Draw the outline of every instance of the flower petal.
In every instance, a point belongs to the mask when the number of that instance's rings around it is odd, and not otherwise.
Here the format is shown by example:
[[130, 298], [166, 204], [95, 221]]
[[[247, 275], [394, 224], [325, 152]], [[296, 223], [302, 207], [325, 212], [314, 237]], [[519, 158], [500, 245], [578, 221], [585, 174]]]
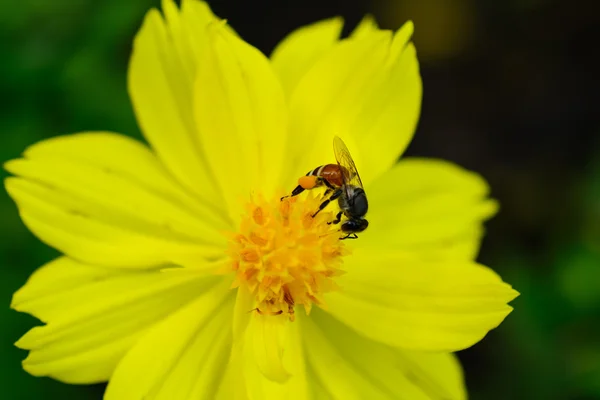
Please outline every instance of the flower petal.
[[363, 18], [360, 22], [355, 28], [352, 32], [350, 36], [353, 38], [361, 38], [378, 31], [379, 29], [378, 25], [375, 19], [372, 15], [368, 14], [363, 17]]
[[311, 24], [300, 28], [287, 35], [276, 47], [271, 55], [272, 65], [280, 80], [287, 95], [291, 96], [297, 84], [309, 69], [335, 45], [339, 39], [343, 25], [343, 18], [336, 17]]
[[408, 253], [376, 252], [358, 248], [347, 259], [345, 268], [349, 273], [338, 279], [343, 291], [331, 293], [326, 298], [327, 310], [335, 317], [368, 338], [396, 347], [414, 350], [437, 351], [454, 351], [466, 348], [481, 340], [488, 331], [498, 326], [513, 308], [506, 304], [519, 294], [489, 269], [468, 261], [426, 261]]
[[497, 211], [497, 202], [488, 198], [489, 188], [485, 180], [478, 175], [449, 162], [432, 159], [406, 158], [402, 160], [395, 166], [366, 187], [370, 209], [367, 217], [370, 223], [369, 229], [362, 234], [356, 246], [377, 249], [401, 249], [418, 253], [423, 257], [434, 259], [449, 258], [463, 260], [474, 259], [477, 254], [483, 230], [482, 222]]
[[258, 368], [266, 377], [276, 382], [284, 382], [289, 379], [290, 375], [283, 365], [283, 359], [287, 329], [289, 329], [289, 323], [287, 315], [254, 315], [250, 320], [247, 332], [247, 340], [248, 352], [255, 361]]
[[195, 88], [195, 114], [207, 160], [223, 192], [233, 220], [237, 221], [243, 209], [244, 202], [258, 187], [267, 198], [274, 194], [283, 160], [283, 153], [286, 137], [287, 116], [283, 91], [267, 59], [263, 54], [228, 31], [223, 23], [215, 23], [208, 28], [209, 44], [198, 70]]
[[205, 202], [218, 207], [222, 202], [222, 197], [206, 164], [205, 157], [195, 124], [193, 114], [193, 88], [198, 60], [198, 55], [206, 45], [207, 39], [204, 33], [207, 25], [216, 19], [205, 2], [185, 1], [183, 11], [179, 11], [172, 0], [165, 0], [163, 6], [166, 22], [157, 10], [149, 11], [140, 30], [135, 39], [128, 74], [128, 88], [137, 118], [144, 135], [168, 170], [188, 189]]
[[109, 383], [105, 395], [105, 400], [179, 399], [212, 398], [218, 388], [224, 373], [231, 346], [231, 312], [233, 308], [233, 296], [227, 285], [219, 284], [209, 290], [199, 294], [199, 298], [159, 323], [135, 344], [118, 365]]
[[20, 177], [6, 179], [6, 189], [16, 202], [24, 222], [41, 240], [74, 258], [88, 263], [121, 267], [153, 267], [167, 263], [187, 263], [220, 256], [226, 239], [217, 231], [229, 227], [227, 217], [221, 216], [214, 210], [203, 205], [174, 184], [154, 155], [143, 145], [126, 137], [110, 133], [83, 133], [46, 140], [30, 147], [21, 159], [10, 161], [5, 165], [6, 169]]
[[413, 352], [394, 348], [366, 339], [321, 310], [315, 309], [307, 319], [303, 335], [307, 358], [307, 365], [311, 374], [314, 397], [322, 396], [327, 398], [362, 399], [372, 398], [383, 399], [402, 399], [413, 400], [444, 399], [453, 400], [466, 399], [461, 367], [454, 355], [447, 353], [435, 353]]
[[234, 342], [229, 364], [228, 376], [221, 386], [220, 398], [238, 398], [261, 399], [281, 398], [292, 399], [309, 399], [301, 336], [301, 329], [298, 321], [290, 323], [288, 315], [261, 315], [254, 310], [249, 312], [255, 306], [253, 297], [242, 286], [238, 291], [234, 313]]
[[309, 399], [305, 365], [301, 336], [301, 328], [298, 322], [289, 322], [287, 316], [264, 316], [255, 316], [248, 329], [246, 360], [244, 370], [246, 388], [249, 399]]
[[31, 351], [23, 363], [23, 368], [34, 376], [49, 376], [68, 383], [92, 383], [108, 380], [116, 365], [130, 347], [154, 324], [195, 298], [204, 290], [214, 285], [218, 278], [186, 273], [165, 273], [157, 271], [135, 271], [96, 267], [79, 263], [66, 257], [62, 257], [44, 266], [34, 273], [27, 283], [14, 295], [11, 307], [18, 311], [30, 313], [44, 321], [46, 325], [33, 328], [15, 344], [21, 348]]
[[300, 82], [295, 90], [290, 103], [290, 128], [292, 132], [287, 148], [290, 170], [286, 178], [290, 180], [316, 166], [329, 162], [334, 162], [332, 148], [332, 137], [337, 134], [345, 141], [354, 157], [364, 183], [370, 182], [392, 166], [411, 140], [419, 115], [422, 89], [415, 49], [409, 41], [414, 26], [409, 21], [392, 37], [391, 32], [373, 29], [354, 38], [343, 40], [313, 66]]

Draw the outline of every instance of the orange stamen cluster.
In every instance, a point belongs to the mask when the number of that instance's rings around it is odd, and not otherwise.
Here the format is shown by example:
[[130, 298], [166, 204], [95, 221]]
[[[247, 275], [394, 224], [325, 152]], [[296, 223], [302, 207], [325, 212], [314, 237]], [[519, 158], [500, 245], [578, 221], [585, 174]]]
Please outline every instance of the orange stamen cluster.
[[341, 274], [342, 256], [346, 254], [337, 226], [326, 224], [333, 219], [333, 212], [323, 211], [313, 218], [312, 214], [317, 210], [322, 199], [309, 194], [300, 196], [267, 202], [261, 199], [249, 204], [247, 208], [248, 212], [242, 219], [239, 233], [234, 235], [230, 243], [230, 254], [232, 258], [232, 266], [236, 276], [232, 287], [246, 286], [255, 297], [256, 311], [262, 314], [275, 315], [286, 313], [290, 315], [290, 320], [294, 320], [294, 306], [303, 305], [308, 315], [313, 304], [323, 305], [323, 294], [338, 289], [333, 279]]

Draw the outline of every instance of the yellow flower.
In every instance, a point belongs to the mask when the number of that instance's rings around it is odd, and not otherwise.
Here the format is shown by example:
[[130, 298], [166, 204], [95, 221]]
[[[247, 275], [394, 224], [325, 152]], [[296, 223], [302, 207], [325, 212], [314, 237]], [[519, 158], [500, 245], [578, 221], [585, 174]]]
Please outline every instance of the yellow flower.
[[[339, 40], [342, 20], [332, 19], [299, 29], [284, 40], [269, 59], [242, 40], [201, 1], [184, 0], [180, 11], [171, 0], [164, 0], [162, 14], [150, 10], [135, 42], [127, 83], [136, 114], [149, 146], [110, 132], [88, 132], [46, 140], [27, 149], [23, 158], [8, 162], [5, 167], [16, 176], [7, 179], [6, 188], [16, 202], [23, 221], [41, 240], [65, 254], [39, 269], [14, 296], [12, 308], [37, 316], [45, 325], [31, 329], [16, 345], [30, 351], [22, 366], [30, 373], [72, 383], [108, 382], [106, 400], [231, 398], [272, 399], [462, 398], [466, 396], [459, 364], [450, 352], [472, 346], [506, 317], [516, 293], [489, 269], [473, 262], [482, 232], [482, 221], [495, 213], [496, 203], [487, 198], [488, 187], [480, 177], [444, 161], [420, 159], [396, 161], [412, 137], [420, 109], [421, 84], [410, 22], [394, 33], [380, 30], [367, 18], [347, 40]], [[330, 205], [312, 219], [323, 193], [315, 189], [285, 201], [278, 200], [295, 186], [297, 178], [318, 165], [333, 163], [332, 136], [343, 137], [358, 165], [369, 201], [369, 228], [355, 241], [340, 241], [336, 225], [329, 225], [338, 206]]]

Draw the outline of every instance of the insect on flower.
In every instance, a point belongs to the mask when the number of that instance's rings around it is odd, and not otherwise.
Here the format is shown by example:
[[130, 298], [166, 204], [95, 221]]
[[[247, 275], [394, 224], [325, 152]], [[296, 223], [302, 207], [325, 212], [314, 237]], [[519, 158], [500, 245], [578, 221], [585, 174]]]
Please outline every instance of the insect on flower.
[[[467, 397], [460, 364], [451, 352], [472, 346], [503, 321], [513, 308], [507, 304], [519, 294], [489, 268], [474, 262], [485, 222], [498, 208], [483, 177], [445, 161], [421, 158], [397, 159], [411, 141], [420, 111], [422, 87], [411, 21], [396, 31], [381, 30], [368, 16], [347, 38], [341, 38], [342, 18], [323, 20], [289, 33], [269, 58], [242, 39], [201, 0], [161, 0], [163, 10], [150, 9], [135, 39], [128, 74], [128, 91], [146, 143], [110, 132], [84, 132], [48, 139], [27, 148], [23, 156], [3, 164], [12, 175], [4, 183], [28, 229], [63, 255], [41, 267], [14, 295], [10, 307], [42, 320], [14, 344], [29, 353], [22, 367], [33, 376], [45, 376], [76, 385], [109, 381], [104, 400], [265, 399], [445, 399], [462, 400]], [[290, 180], [288, 160], [310, 167], [332, 157], [329, 146], [302, 147], [306, 143], [330, 143], [332, 129], [338, 129], [349, 142], [368, 135], [370, 146], [352, 148], [373, 205], [368, 218], [375, 228], [354, 247], [344, 242], [366, 229], [367, 198], [354, 162], [341, 138], [332, 139], [336, 161], [307, 173], [288, 199], [280, 200], [279, 187]]]
[[330, 196], [320, 204], [319, 208], [312, 216], [314, 217], [332, 201], [337, 199], [340, 209], [334, 220], [327, 224], [337, 224], [341, 222], [342, 215], [346, 217], [340, 228], [346, 235], [341, 240], [358, 238], [356, 233], [364, 231], [368, 226], [368, 222], [364, 217], [368, 210], [368, 201], [358, 171], [349, 151], [341, 138], [335, 136], [333, 144], [337, 164], [328, 164], [317, 167], [298, 179], [298, 186], [293, 190], [291, 195], [283, 198], [296, 196], [304, 191], [316, 188], [325, 185], [327, 188], [323, 197]]

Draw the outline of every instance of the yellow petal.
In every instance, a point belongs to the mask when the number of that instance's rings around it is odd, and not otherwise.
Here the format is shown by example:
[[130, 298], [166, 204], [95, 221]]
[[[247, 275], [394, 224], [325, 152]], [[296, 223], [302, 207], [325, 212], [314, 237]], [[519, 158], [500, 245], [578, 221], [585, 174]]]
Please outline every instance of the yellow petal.
[[193, 88], [198, 60], [198, 52], [202, 52], [207, 40], [204, 32], [206, 28], [215, 18], [206, 3], [194, 1], [184, 2], [186, 6], [182, 13], [177, 9], [172, 0], [167, 0], [162, 2], [167, 19], [167, 23], [156, 9], [149, 11], [140, 30], [135, 39], [128, 74], [128, 88], [138, 122], [146, 138], [169, 171], [187, 188], [203, 201], [218, 207], [222, 202], [222, 197], [207, 167], [203, 150], [194, 121], [193, 111]]
[[377, 23], [375, 19], [372, 15], [369, 14], [364, 17], [352, 32], [350, 37], [355, 38], [361, 38], [375, 32], [379, 29]]
[[246, 385], [244, 374], [244, 361], [243, 346], [234, 342], [231, 347], [230, 357], [229, 358], [226, 369], [221, 380], [219, 387], [213, 398], [217, 400], [247, 400], [249, 399], [245, 383]]
[[246, 343], [247, 347], [244, 371], [246, 390], [250, 399], [280, 399], [309, 400], [309, 396], [301, 337], [301, 331], [299, 322], [290, 323], [287, 316], [270, 316], [264, 315], [253, 318], [248, 330]]
[[467, 261], [426, 261], [407, 253], [393, 252], [372, 252], [365, 249], [358, 249], [346, 259], [345, 269], [349, 272], [338, 279], [343, 291], [331, 293], [325, 299], [328, 312], [366, 337], [392, 346], [414, 350], [437, 351], [455, 351], [469, 347], [483, 338], [487, 332], [500, 324], [513, 308], [506, 304], [519, 294], [505, 283], [490, 269]]
[[428, 394], [427, 399], [435, 398], [434, 393], [446, 393], [447, 399], [465, 400], [468, 398], [462, 368], [458, 357], [452, 353], [424, 352], [396, 349], [396, 351], [402, 358], [403, 371], [410, 371], [406, 375], [411, 381], [415, 385], [420, 387], [422, 391]]
[[238, 291], [234, 314], [234, 341], [227, 375], [221, 386], [218, 398], [263, 399], [276, 399], [282, 398], [304, 400], [309, 398], [301, 337], [301, 329], [298, 321], [290, 323], [287, 315], [274, 315], [258, 314], [254, 309], [254, 298], [242, 287]]
[[231, 313], [233, 309], [233, 296], [227, 285], [220, 284], [203, 293], [198, 291], [199, 298], [162, 321], [150, 330], [144, 337], [139, 340], [120, 362], [111, 378], [104, 397], [106, 400], [179, 399], [211, 398], [218, 388], [225, 370], [231, 346]]
[[247, 340], [248, 353], [263, 374], [268, 378], [277, 382], [285, 382], [290, 376], [289, 372], [284, 368], [283, 359], [287, 331], [290, 327], [287, 315], [254, 315], [250, 320], [247, 332]]
[[[365, 95], [365, 88], [370, 85], [375, 75], [381, 72], [391, 41], [391, 34], [379, 31], [378, 34], [355, 40], [344, 40], [335, 46], [308, 71], [299, 83], [290, 100], [290, 136], [287, 147], [289, 162], [287, 166], [292, 175], [287, 177], [290, 181], [316, 166], [335, 161], [332, 149], [332, 139], [335, 134], [341, 136], [354, 151], [355, 143], [349, 143], [348, 124], [349, 116], [353, 116], [360, 98]], [[360, 168], [362, 159], [356, 159]]]
[[33, 328], [15, 344], [19, 347], [31, 351], [23, 363], [23, 368], [34, 376], [49, 376], [68, 383], [93, 383], [107, 380], [126, 351], [153, 325], [198, 296], [202, 291], [215, 284], [218, 278], [189, 274], [167, 274], [156, 271], [133, 271], [101, 268], [79, 263], [68, 258], [62, 257], [40, 268], [14, 296], [11, 306], [15, 310], [29, 313], [45, 321], [46, 325]]
[[431, 159], [408, 158], [402, 160], [392, 169], [380, 177], [365, 188], [369, 202], [369, 212], [367, 216], [370, 224], [368, 229], [354, 245], [376, 249], [404, 249], [408, 251], [417, 252], [423, 257], [434, 259], [443, 259], [447, 258], [463, 260], [473, 259], [477, 254], [482, 234], [482, 222], [494, 214], [498, 208], [496, 202], [488, 198], [489, 188], [486, 182], [478, 175], [446, 161]]
[[316, 166], [335, 161], [332, 149], [332, 139], [334, 135], [340, 136], [347, 144], [354, 158], [364, 183], [367, 184], [392, 166], [411, 140], [420, 110], [421, 94], [421, 82], [414, 46], [408, 42], [412, 33], [412, 24], [408, 23], [393, 36], [389, 31], [373, 30], [368, 34], [342, 41], [314, 65], [297, 86], [290, 103], [290, 127], [292, 134], [288, 145], [289, 173], [286, 177], [288, 187], [295, 176], [303, 174]]
[[365, 183], [381, 175], [392, 167], [411, 141], [420, 115], [422, 92], [422, 85], [415, 47], [409, 41], [413, 31], [413, 26], [411, 22], [407, 22], [394, 36], [387, 61], [380, 79], [375, 81], [370, 96], [366, 94], [362, 100], [361, 109], [355, 118], [351, 127], [351, 132], [363, 159]]
[[272, 65], [282, 84], [287, 96], [291, 96], [297, 84], [310, 68], [314, 65], [316, 61], [322, 57], [337, 43], [343, 26], [343, 19], [339, 17], [329, 19], [317, 22], [300, 28], [294, 31], [284, 38], [276, 47], [271, 55]]
[[364, 338], [351, 329], [317, 308], [307, 321], [302, 333], [307, 357], [307, 364], [312, 376], [310, 380], [314, 397], [353, 399], [365, 399], [369, 398], [419, 400], [439, 399], [458, 400], [467, 398], [460, 365], [454, 356], [448, 353], [434, 353], [412, 352], [394, 348]]
[[243, 209], [244, 203], [254, 191], [259, 191], [268, 198], [274, 194], [283, 160], [283, 150], [287, 134], [286, 108], [282, 89], [270, 66], [268, 59], [257, 50], [228, 31], [222, 23], [215, 23], [207, 29], [210, 42], [200, 65], [195, 86], [195, 114], [207, 160], [225, 197], [232, 219], [238, 220]]
[[6, 179], [6, 189], [16, 202], [24, 222], [42, 241], [83, 262], [120, 267], [149, 267], [170, 263], [179, 263], [219, 256], [225, 239], [218, 231], [229, 227], [228, 219], [189, 195], [173, 182], [154, 155], [143, 145], [126, 137], [109, 133], [85, 133], [46, 140], [27, 149], [23, 159], [8, 161], [5, 168], [19, 177]]

